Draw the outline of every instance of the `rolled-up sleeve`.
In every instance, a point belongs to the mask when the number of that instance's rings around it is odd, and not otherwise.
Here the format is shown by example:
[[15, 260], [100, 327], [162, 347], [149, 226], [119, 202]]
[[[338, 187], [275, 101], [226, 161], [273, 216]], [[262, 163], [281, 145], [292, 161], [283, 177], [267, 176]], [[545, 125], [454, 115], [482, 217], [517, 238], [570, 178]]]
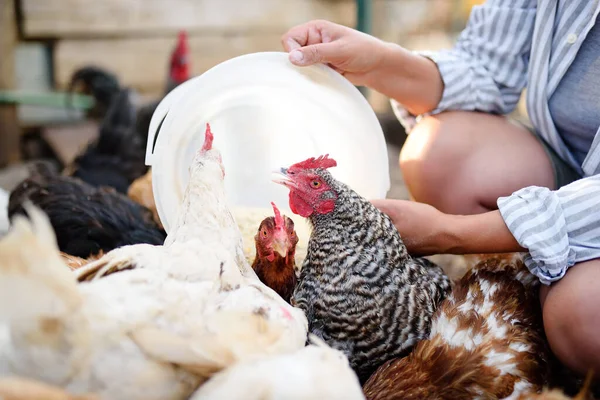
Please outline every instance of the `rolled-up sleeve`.
[[[447, 110], [472, 110], [500, 114], [507, 114], [514, 110], [527, 81], [527, 72], [536, 12], [536, 0], [489, 0], [483, 4], [473, 7], [468, 23], [452, 49], [435, 52], [416, 52], [433, 60], [437, 65], [444, 83], [443, 96], [437, 108], [428, 114], [434, 114]], [[396, 115], [406, 127], [410, 127], [415, 120], [415, 116], [410, 115], [400, 104], [392, 99], [392, 106]]]
[[507, 197], [500, 197], [497, 203], [501, 214], [507, 226], [520, 245], [529, 251], [523, 260], [528, 268], [546, 285], [563, 277], [568, 269], [576, 263], [593, 259], [600, 258], [600, 174], [571, 183], [555, 191], [539, 187], [528, 187], [520, 190]]

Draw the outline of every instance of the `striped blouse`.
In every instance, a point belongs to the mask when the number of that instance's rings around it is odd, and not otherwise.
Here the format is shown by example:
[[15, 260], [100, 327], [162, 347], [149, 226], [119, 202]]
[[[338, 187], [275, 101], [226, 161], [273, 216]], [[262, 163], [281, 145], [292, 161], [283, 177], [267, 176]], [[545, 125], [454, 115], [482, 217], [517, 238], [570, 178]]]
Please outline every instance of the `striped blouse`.
[[[515, 109], [523, 89], [527, 86], [527, 110], [532, 123], [539, 135], [570, 165], [585, 178], [554, 191], [541, 187], [526, 187], [496, 201], [503, 219], [518, 242], [529, 251], [525, 259], [527, 266], [545, 284], [561, 279], [569, 267], [579, 262], [600, 258], [600, 132], [600, 127], [582, 164], [578, 163], [560, 136], [551, 117], [548, 102], [571, 63], [600, 11], [600, 0], [489, 0], [484, 4], [474, 7], [466, 27], [453, 48], [435, 53], [421, 53], [436, 62], [445, 85], [442, 100], [432, 114], [447, 110], [473, 110], [506, 115]], [[391, 101], [397, 116], [409, 132], [417, 120], [396, 102]]]

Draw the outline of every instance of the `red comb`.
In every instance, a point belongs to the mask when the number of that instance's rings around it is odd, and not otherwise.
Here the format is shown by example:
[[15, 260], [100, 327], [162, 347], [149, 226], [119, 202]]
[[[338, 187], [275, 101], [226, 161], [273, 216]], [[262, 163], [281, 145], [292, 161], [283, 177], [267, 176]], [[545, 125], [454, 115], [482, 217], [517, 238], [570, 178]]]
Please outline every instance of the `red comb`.
[[321, 168], [325, 169], [337, 166], [337, 162], [335, 160], [328, 157], [328, 153], [317, 158], [313, 157], [301, 162], [294, 164], [288, 168], [288, 171], [293, 173], [309, 169], [314, 169]]
[[207, 151], [212, 149], [213, 138], [214, 138], [212, 133], [210, 127], [209, 123], [206, 124], [205, 137], [204, 143], [201, 150], [202, 151]]
[[189, 51], [188, 38], [187, 32], [185, 30], [181, 30], [178, 34], [176, 45], [173, 52], [174, 56], [182, 56], [187, 55]]
[[278, 209], [274, 202], [271, 202], [275, 216], [275, 226], [278, 227], [282, 227], [284, 226], [284, 222], [279, 210]]
[[181, 30], [178, 34], [177, 43], [171, 55], [170, 68], [170, 77], [177, 83], [181, 83], [189, 79], [190, 75], [189, 49], [187, 32], [185, 30]]

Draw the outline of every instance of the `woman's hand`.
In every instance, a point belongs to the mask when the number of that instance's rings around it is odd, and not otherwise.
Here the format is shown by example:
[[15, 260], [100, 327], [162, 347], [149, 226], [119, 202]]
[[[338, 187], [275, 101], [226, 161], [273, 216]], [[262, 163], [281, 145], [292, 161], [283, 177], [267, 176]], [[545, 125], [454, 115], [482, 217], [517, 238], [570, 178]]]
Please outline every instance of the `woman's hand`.
[[326, 63], [341, 73], [355, 85], [362, 85], [366, 83], [366, 76], [378, 68], [386, 51], [386, 43], [376, 38], [345, 26], [322, 20], [316, 20], [297, 26], [288, 31], [282, 38], [283, 47], [290, 53], [289, 57], [291, 62], [300, 66], [306, 66], [318, 63]]
[[416, 255], [428, 255], [446, 253], [455, 239], [448, 230], [452, 223], [452, 216], [443, 213], [429, 205], [412, 201], [402, 200], [373, 200], [372, 203], [380, 210], [389, 216], [399, 232], [405, 245], [410, 253]]
[[404, 200], [373, 200], [372, 203], [380, 210], [389, 216], [398, 230], [410, 254], [422, 256], [436, 254], [471, 254], [519, 252], [526, 251], [515, 239], [506, 225], [499, 211], [492, 211], [482, 214], [463, 216], [446, 214], [427, 204]]
[[289, 30], [282, 38], [283, 47], [290, 53], [289, 58], [292, 63], [299, 66], [307, 66], [318, 63], [327, 64], [339, 72], [355, 85], [369, 87], [403, 104], [412, 114], [417, 115], [431, 111], [438, 105], [443, 93], [443, 82], [436, 65], [430, 60], [407, 50], [398, 45], [386, 42], [374, 37], [350, 28], [327, 21], [317, 20], [297, 26]]

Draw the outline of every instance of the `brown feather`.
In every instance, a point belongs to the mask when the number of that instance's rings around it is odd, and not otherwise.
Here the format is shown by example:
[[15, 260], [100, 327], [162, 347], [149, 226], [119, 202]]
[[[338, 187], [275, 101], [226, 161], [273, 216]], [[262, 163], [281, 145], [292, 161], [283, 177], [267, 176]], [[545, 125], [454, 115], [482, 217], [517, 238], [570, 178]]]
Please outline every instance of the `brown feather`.
[[285, 301], [289, 303], [292, 294], [297, 282], [295, 270], [295, 261], [293, 256], [282, 257], [275, 253], [275, 259], [271, 262], [257, 256], [254, 261], [252, 267], [260, 280], [269, 287], [279, 294]]
[[[297, 282], [295, 255], [296, 246], [299, 239], [295, 232], [293, 220], [286, 216], [281, 217], [276, 207], [274, 206], [275, 217], [269, 217], [264, 219], [261, 223], [255, 238], [256, 254], [252, 266], [259, 279], [266, 285], [279, 294], [288, 304]], [[268, 247], [272, 242], [269, 235], [267, 238], [261, 238], [262, 232], [269, 234], [278, 229], [284, 229], [289, 245], [285, 258]], [[268, 256], [273, 256], [272, 260], [268, 260]]]
[[550, 353], [545, 341], [536, 287], [539, 283], [529, 272], [520, 260], [508, 262], [502, 256], [481, 262], [456, 283], [450, 296], [442, 302], [434, 316], [430, 338], [419, 343], [408, 357], [387, 362], [374, 373], [364, 386], [366, 398], [374, 400], [405, 399], [465, 399], [478, 398], [491, 399], [508, 397], [515, 391], [540, 391], [547, 382], [550, 370], [549, 363]]

